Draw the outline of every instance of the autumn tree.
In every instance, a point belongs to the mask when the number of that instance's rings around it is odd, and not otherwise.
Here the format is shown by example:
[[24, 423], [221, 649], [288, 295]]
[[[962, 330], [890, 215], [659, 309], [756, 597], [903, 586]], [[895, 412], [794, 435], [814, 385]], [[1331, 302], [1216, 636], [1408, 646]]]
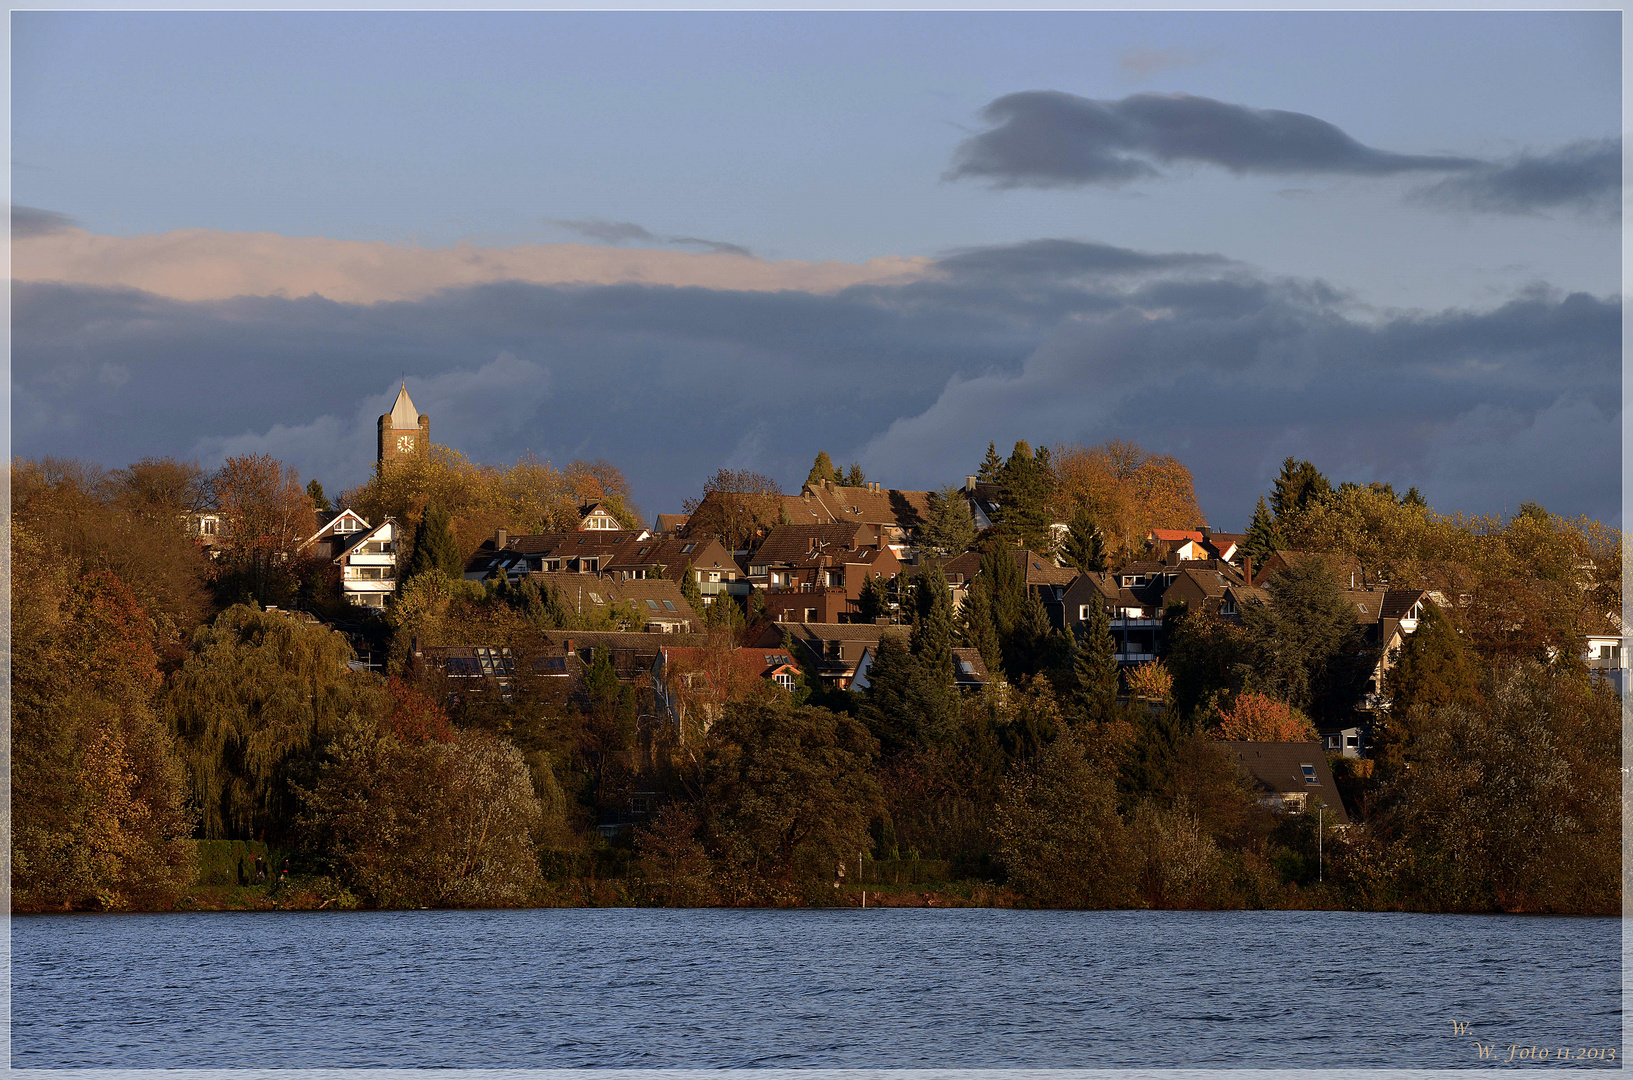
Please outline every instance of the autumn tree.
[[1228, 741], [1271, 742], [1308, 742], [1317, 738], [1317, 733], [1309, 718], [1299, 710], [1287, 703], [1258, 692], [1248, 692], [1240, 695], [1227, 707], [1217, 709], [1216, 737]]
[[223, 529], [219, 541], [225, 553], [224, 564], [228, 569], [223, 585], [230, 596], [237, 589], [258, 601], [286, 600], [293, 591], [292, 561], [300, 544], [316, 530], [316, 517], [309, 497], [298, 481], [298, 472], [264, 453], [227, 458], [212, 480]]
[[167, 727], [154, 713], [153, 696], [160, 683], [152, 624], [132, 591], [112, 573], [97, 570], [79, 578], [26, 528], [14, 525], [12, 533], [11, 704], [12, 901], [16, 908], [121, 908], [168, 903], [192, 881], [190, 836], [194, 818], [186, 806], [186, 777]]
[[173, 471], [162, 461], [149, 470], [141, 462], [130, 471], [144, 478], [134, 489], [129, 474], [108, 474], [98, 466], [77, 461], [48, 458], [14, 463], [11, 476], [11, 508], [14, 527], [31, 533], [42, 557], [59, 564], [73, 578], [96, 571], [110, 571], [126, 585], [153, 624], [153, 644], [166, 662], [178, 656], [194, 626], [208, 617], [210, 609], [208, 582], [215, 568], [187, 532], [182, 504], [198, 495], [189, 493], [188, 466]]
[[772, 478], [747, 470], [732, 470], [723, 468], [705, 483], [702, 497], [685, 501], [684, 508], [688, 516], [687, 535], [718, 535], [732, 551], [740, 549], [753, 537], [781, 522], [783, 508], [781, 488]]
[[1108, 558], [1117, 565], [1141, 552], [1152, 528], [1194, 529], [1202, 520], [1190, 471], [1172, 456], [1149, 453], [1131, 442], [1112, 440], [1088, 449], [1077, 445], [1057, 447], [1052, 457], [1056, 479], [1054, 502], [1058, 513], [1069, 519], [1082, 509], [1096, 522]]
[[163, 711], [176, 732], [208, 838], [286, 839], [297, 809], [291, 783], [314, 765], [323, 747], [351, 720], [362, 717], [377, 721], [391, 705], [372, 678], [348, 669], [353, 651], [340, 633], [280, 612], [264, 612], [242, 604], [225, 610], [211, 625], [196, 632], [190, 654], [163, 694]]
[[145, 457], [124, 469], [111, 472], [107, 477], [116, 505], [134, 513], [158, 516], [173, 520], [183, 515], [205, 509], [213, 503], [212, 477], [196, 462], [185, 462], [172, 458]]
[[1035, 763], [1021, 765], [1006, 781], [997, 807], [994, 830], [999, 855], [1013, 884], [1032, 901], [1048, 907], [1079, 908], [1119, 907], [1131, 902], [1126, 831], [1117, 812], [1113, 775], [1092, 762], [1080, 739], [1068, 732], [1049, 743]]
[[1609, 915], [1621, 909], [1621, 707], [1613, 693], [1531, 662], [1510, 669], [1479, 705], [1445, 705], [1419, 711], [1413, 736], [1420, 759], [1435, 766], [1401, 770], [1383, 787], [1370, 829], [1388, 853], [1386, 900], [1431, 910], [1520, 911]]
[[300, 837], [349, 885], [378, 907], [452, 907], [521, 904], [530, 899], [542, 880], [533, 838], [544, 819], [527, 767], [517, 748], [485, 731], [461, 731], [451, 740], [406, 741], [372, 723], [349, 723], [333, 742], [310, 787], [301, 787]]
[[703, 767], [703, 811], [709, 839], [728, 864], [770, 893], [792, 899], [801, 884], [828, 880], [837, 862], [847, 862], [868, 846], [868, 822], [880, 809], [879, 787], [871, 771], [878, 744], [858, 720], [824, 709], [775, 700], [731, 702], [710, 732]]

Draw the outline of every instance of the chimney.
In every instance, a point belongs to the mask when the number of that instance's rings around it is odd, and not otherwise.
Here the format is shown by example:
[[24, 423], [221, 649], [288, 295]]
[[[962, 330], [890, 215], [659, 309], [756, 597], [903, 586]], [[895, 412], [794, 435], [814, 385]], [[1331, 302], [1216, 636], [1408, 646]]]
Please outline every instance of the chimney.
[[1199, 527], [1199, 531], [1204, 541], [1210, 540], [1211, 532], [1211, 527], [1204, 525]]
[[508, 534], [507, 530], [501, 528], [496, 531], [495, 540], [495, 548], [502, 550], [507, 546], [508, 538]]
[[1250, 587], [1253, 585], [1253, 563], [1251, 555], [1244, 554], [1243, 559], [1243, 572], [1246, 585]]
[[564, 657], [574, 654], [574, 644], [571, 638], [568, 638], [563, 641]]
[[974, 492], [976, 485], [977, 477], [973, 475], [966, 475], [964, 489], [967, 492]]

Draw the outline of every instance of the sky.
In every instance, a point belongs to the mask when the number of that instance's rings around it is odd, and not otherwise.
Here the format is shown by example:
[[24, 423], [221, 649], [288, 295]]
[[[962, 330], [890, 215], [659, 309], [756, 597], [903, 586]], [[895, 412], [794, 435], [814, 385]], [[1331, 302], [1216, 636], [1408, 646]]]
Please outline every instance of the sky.
[[272, 452], [335, 492], [367, 479], [376, 423], [403, 379], [438, 441], [483, 462], [604, 457], [623, 467], [647, 516], [676, 510], [719, 467], [756, 469], [796, 491], [819, 449], [892, 487], [939, 487], [974, 471], [988, 445], [1093, 443], [1120, 437], [1185, 461], [1214, 528], [1241, 529], [1287, 455], [1307, 458], [1333, 478], [1419, 486], [1436, 510], [1505, 514], [1526, 500], [1620, 524], [1621, 16], [1619, 12], [1305, 13], [185, 13], [15, 12], [12, 17], [12, 435], [15, 454], [84, 457], [113, 467], [153, 454], [217, 463], [232, 453]]

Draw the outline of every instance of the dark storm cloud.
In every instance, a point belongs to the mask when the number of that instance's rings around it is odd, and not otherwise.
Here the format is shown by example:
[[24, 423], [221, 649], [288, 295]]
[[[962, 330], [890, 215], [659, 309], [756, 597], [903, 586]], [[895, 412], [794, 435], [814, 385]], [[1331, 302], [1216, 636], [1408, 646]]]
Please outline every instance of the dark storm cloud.
[[313, 297], [182, 303], [136, 293], [42, 284], [14, 286], [14, 438], [18, 454], [84, 456], [117, 466], [147, 454], [218, 456], [263, 448], [338, 489], [367, 475], [374, 420], [401, 373], [432, 418], [434, 439], [487, 461], [508, 461], [529, 450], [546, 459], [605, 456], [625, 468], [647, 510], [673, 510], [723, 463], [765, 471], [796, 488], [819, 449], [898, 486], [933, 486], [963, 477], [992, 441], [1098, 441], [1116, 434], [1177, 455], [1196, 471], [1202, 506], [1221, 527], [1244, 525], [1256, 495], [1286, 453], [1309, 457], [1335, 477], [1418, 483], [1440, 510], [1495, 511], [1533, 497], [1564, 513], [1619, 514], [1620, 307], [1612, 300], [1531, 292], [1490, 310], [1365, 317], [1325, 283], [1270, 279], [1216, 256], [1146, 254], [1091, 244], [1046, 241], [951, 254], [932, 279], [818, 295], [625, 285], [561, 287], [509, 283], [448, 290], [421, 301], [348, 306]]
[[17, 205], [13, 205], [11, 213], [11, 228], [13, 239], [19, 239], [47, 235], [77, 227], [77, 221], [68, 215], [53, 211]]
[[1158, 164], [1209, 163], [1237, 173], [1386, 175], [1408, 172], [1465, 170], [1480, 164], [1469, 158], [1399, 154], [1366, 146], [1326, 121], [1302, 113], [1258, 109], [1185, 94], [1136, 94], [1118, 101], [1093, 100], [1057, 91], [1029, 91], [1006, 95], [991, 102], [980, 114], [992, 127], [959, 145], [947, 178], [987, 180], [995, 187], [1066, 187], [1119, 184], [1159, 176]]
[[1573, 211], [1589, 217], [1619, 218], [1622, 180], [1622, 150], [1620, 138], [1577, 141], [1548, 154], [1526, 155], [1436, 183], [1417, 194], [1422, 201], [1444, 208], [1515, 214], [1527, 214], [1556, 209]]

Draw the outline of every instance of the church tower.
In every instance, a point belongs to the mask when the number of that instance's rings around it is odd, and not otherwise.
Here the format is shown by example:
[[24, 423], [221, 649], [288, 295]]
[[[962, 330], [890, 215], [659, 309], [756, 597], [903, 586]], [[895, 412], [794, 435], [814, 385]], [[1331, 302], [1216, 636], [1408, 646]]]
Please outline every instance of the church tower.
[[418, 414], [406, 390], [404, 382], [391, 412], [380, 417], [378, 424], [378, 467], [381, 471], [398, 462], [415, 459], [429, 459], [429, 415]]

